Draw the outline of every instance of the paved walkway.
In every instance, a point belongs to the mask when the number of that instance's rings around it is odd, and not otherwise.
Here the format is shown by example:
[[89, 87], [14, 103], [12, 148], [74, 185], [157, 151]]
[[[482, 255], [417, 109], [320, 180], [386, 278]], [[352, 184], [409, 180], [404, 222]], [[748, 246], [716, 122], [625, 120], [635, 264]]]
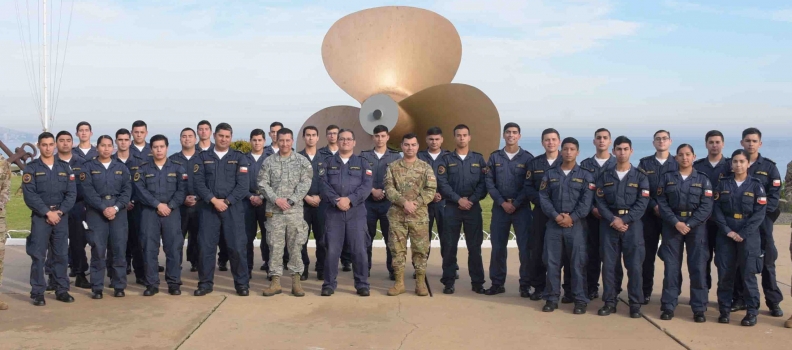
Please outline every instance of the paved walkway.
[[[544, 348], [563, 349], [788, 349], [792, 340], [792, 330], [782, 327], [792, 310], [792, 300], [789, 296], [791, 268], [788, 247], [790, 227], [776, 226], [776, 235], [779, 248], [778, 274], [786, 300], [781, 304], [787, 314], [784, 318], [771, 318], [763, 304], [758, 326], [751, 328], [738, 326], [743, 313], [734, 313], [731, 325], [717, 324], [717, 308], [713, 288], [706, 324], [694, 324], [688, 305], [688, 291], [683, 291], [675, 320], [659, 321], [659, 299], [663, 270], [662, 263], [658, 260], [652, 304], [644, 307], [644, 319], [629, 319], [627, 306], [620, 303], [617, 315], [598, 317], [595, 312], [603, 303], [598, 299], [592, 302], [586, 315], [572, 315], [572, 305], [563, 305], [554, 313], [541, 313], [542, 302], [520, 298], [517, 289], [517, 250], [510, 249], [507, 293], [496, 296], [476, 295], [471, 290], [465, 266], [466, 250], [460, 249], [461, 275], [455, 296], [441, 294], [439, 253], [436, 249], [430, 260], [429, 275], [435, 296], [420, 298], [409, 292], [396, 298], [384, 295], [390, 285], [384, 265], [385, 249], [375, 249], [371, 298], [361, 298], [354, 294], [351, 273], [340, 272], [339, 288], [333, 297], [319, 297], [321, 284], [313, 273], [305, 285], [307, 296], [299, 298], [284, 294], [268, 298], [259, 295], [267, 284], [258, 257], [251, 287], [254, 294], [246, 298], [235, 296], [230, 272], [218, 272], [215, 292], [205, 297], [193, 297], [197, 274], [185, 269], [183, 296], [175, 297], [162, 292], [154, 297], [142, 297], [142, 286], [130, 285], [126, 298], [113, 299], [108, 291], [104, 300], [94, 301], [87, 290], [71, 289], [77, 301], [69, 305], [54, 301], [54, 295], [47, 295], [47, 307], [34, 307], [29, 302], [29, 261], [22, 246], [6, 247], [6, 272], [0, 297], [11, 305], [11, 309], [0, 313], [0, 349], [322, 349], [540, 349]], [[490, 250], [484, 249], [485, 268], [488, 264]], [[408, 292], [414, 288], [413, 280], [407, 280]], [[291, 278], [284, 278], [284, 286], [290, 286]]]

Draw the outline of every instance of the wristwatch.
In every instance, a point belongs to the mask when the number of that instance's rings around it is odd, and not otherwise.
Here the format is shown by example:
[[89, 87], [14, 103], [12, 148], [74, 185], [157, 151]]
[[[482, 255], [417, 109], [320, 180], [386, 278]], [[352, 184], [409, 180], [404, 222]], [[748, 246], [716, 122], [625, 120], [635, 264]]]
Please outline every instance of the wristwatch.
[[294, 206], [295, 203], [290, 199], [287, 199], [287, 203], [291, 206]]
[[232, 205], [231, 204], [227, 199], [224, 199], [223, 202], [228, 206]]
[[119, 212], [120, 211], [118, 207], [119, 206], [114, 206], [113, 208], [117, 211], [115, 212]]

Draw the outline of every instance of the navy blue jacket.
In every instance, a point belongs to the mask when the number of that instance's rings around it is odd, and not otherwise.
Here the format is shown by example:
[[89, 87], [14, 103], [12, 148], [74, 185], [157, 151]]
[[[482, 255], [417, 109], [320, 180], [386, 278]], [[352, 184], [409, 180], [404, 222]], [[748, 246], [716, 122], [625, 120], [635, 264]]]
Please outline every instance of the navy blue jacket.
[[710, 163], [707, 157], [704, 157], [695, 161], [693, 165], [694, 169], [698, 171], [706, 174], [713, 188], [716, 188], [721, 179], [731, 176], [731, 158], [722, 157], [720, 161], [713, 167]]
[[537, 156], [528, 162], [528, 170], [526, 173], [524, 185], [527, 199], [538, 209], [540, 205], [538, 192], [543, 178], [547, 169], [561, 164], [563, 161], [558, 151], [558, 155], [552, 165], [548, 163], [546, 153]]
[[[648, 178], [650, 189], [655, 189], [659, 187], [660, 180], [665, 173], [678, 171], [678, 164], [673, 156], [669, 156], [665, 163], [661, 165], [659, 161], [656, 158], [654, 153], [653, 155], [642, 158], [639, 163], [638, 167], [646, 176]], [[652, 213], [656, 205], [657, 207], [656, 195], [656, 191], [652, 190], [650, 196], [651, 194], [650, 200], [646, 209], [648, 213]]]
[[[372, 189], [384, 189], [384, 182], [387, 171], [387, 167], [394, 161], [402, 158], [399, 152], [393, 150], [387, 149], [385, 154], [380, 158], [378, 158], [373, 149], [371, 150], [365, 150], [360, 153], [360, 157], [364, 158], [368, 162], [373, 174], [373, 180]], [[370, 195], [370, 200], [375, 200]], [[383, 200], [387, 200], [385, 197]]]
[[[755, 161], [750, 167], [748, 171], [750, 176], [757, 179], [761, 182], [767, 196], [767, 202], [766, 209], [768, 213], [775, 213], [779, 206], [781, 183], [781, 176], [775, 162], [767, 158], [762, 157], [760, 153]], [[773, 220], [777, 218], [775, 214]]]
[[338, 154], [336, 155], [325, 159], [325, 164], [322, 177], [321, 197], [323, 201], [329, 203], [332, 207], [336, 207], [337, 198], [348, 197], [352, 207], [365, 207], [364, 202], [371, 192], [373, 180], [372, 172], [367, 161], [361, 157], [353, 154], [345, 165]]
[[78, 146], [74, 146], [72, 149], [72, 153], [75, 155], [79, 156], [81, 158], [86, 161], [90, 160], [96, 157], [98, 157], [98, 152], [95, 146], [92, 145], [89, 150], [87, 154], [83, 154], [82, 150]]
[[82, 172], [79, 176], [83, 187], [86, 205], [100, 212], [109, 207], [117, 206], [120, 210], [124, 210], [131, 199], [133, 189], [129, 169], [124, 164], [117, 160], [111, 159], [111, 163], [107, 169], [100, 162], [98, 158], [83, 163]]
[[138, 149], [136, 145], [135, 147], [134, 142], [133, 142], [129, 149], [132, 155], [145, 161], [150, 161], [153, 157], [152, 151], [149, 143], [145, 143], [145, 145], [142, 151]]
[[602, 218], [608, 223], [612, 223], [616, 214], [614, 212], [620, 210], [629, 210], [629, 213], [621, 217], [624, 224], [629, 224], [641, 219], [645, 213], [651, 194], [649, 183], [646, 175], [642, 171], [632, 166], [622, 180], [619, 180], [615, 167], [606, 170], [595, 183], [597, 189], [595, 203]]
[[[185, 190], [186, 192], [185, 196], [197, 196], [194, 183], [195, 179], [195, 174], [198, 170], [197, 161], [200, 150], [199, 150], [188, 160], [181, 151], [173, 154], [169, 158], [170, 160], [177, 164], [181, 165], [190, 176], [188, 176], [186, 188]], [[195, 200], [199, 201], [200, 197]]]
[[601, 167], [596, 160], [594, 156], [584, 159], [580, 164], [581, 167], [591, 172], [595, 180], [598, 179], [605, 170], [616, 166], [616, 157], [611, 154], [607, 161]]
[[51, 211], [50, 206], [56, 206], [63, 214], [68, 214], [76, 202], [77, 192], [75, 181], [75, 176], [67, 162], [55, 159], [52, 170], [39, 159], [35, 159], [26, 166], [23, 174], [22, 183], [23, 195], [25, 204], [31, 209], [32, 213], [31, 215], [44, 216]]
[[520, 148], [514, 157], [511, 160], [503, 149], [492, 152], [487, 163], [488, 170], [485, 179], [488, 193], [493, 200], [495, 206], [501, 206], [506, 200], [512, 200], [512, 204], [517, 208], [527, 203], [524, 189], [524, 185], [529, 163], [534, 157], [531, 153]]
[[[199, 145], [197, 142], [195, 145], [196, 152], [197, 150], [200, 154], [200, 152], [204, 151]], [[214, 149], [215, 144], [211, 142], [210, 141], [210, 145], [208, 149], [206, 150], [210, 150]]]
[[539, 193], [541, 209], [547, 217], [553, 220], [561, 213], [568, 213], [574, 222], [586, 217], [592, 208], [595, 187], [593, 175], [589, 171], [576, 165], [566, 176], [560, 166], [553, 167], [547, 170], [542, 180]]
[[182, 166], [169, 159], [167, 159], [160, 170], [155, 163], [143, 163], [138, 170], [133, 176], [133, 181], [140, 204], [152, 208], [156, 209], [159, 204], [164, 203], [171, 209], [179, 208], [184, 201], [186, 194], [187, 183], [190, 176]]
[[[111, 156], [112, 159], [119, 162], [123, 164], [128, 168], [130, 175], [131, 175], [138, 171], [140, 165], [145, 162], [145, 159], [140, 157], [133, 154], [130, 149], [130, 155], [125, 162], [120, 159], [116, 153]], [[134, 203], [137, 199], [136, 190], [133, 184], [132, 188], [131, 201]]]
[[[681, 175], [678, 171], [665, 173], [656, 191], [656, 198], [662, 219], [671, 225], [675, 225], [679, 222], [685, 222], [689, 227], [694, 228], [705, 222], [712, 213], [713, 199], [713, 189], [706, 173], [699, 172], [694, 169], [687, 179], [683, 180]], [[688, 215], [691, 211], [693, 215]]]
[[214, 148], [200, 153], [196, 162], [198, 166], [198, 170], [195, 174], [195, 189], [198, 196], [207, 203], [211, 204], [211, 199], [215, 198], [227, 200], [231, 205], [245, 198], [249, 197], [250, 190], [249, 169], [250, 164], [246, 155], [239, 151], [229, 148], [227, 153], [221, 160], [218, 156]]
[[266, 146], [265, 146], [264, 150], [264, 154], [265, 156], [269, 156], [275, 153], [275, 151], [272, 145], [271, 144]]
[[439, 191], [444, 199], [448, 202], [457, 203], [460, 198], [467, 197], [469, 201], [475, 204], [486, 197], [486, 179], [487, 165], [483, 157], [480, 153], [470, 151], [463, 161], [455, 151], [443, 155], [438, 166], [438, 185]]
[[759, 234], [759, 228], [767, 213], [766, 208], [768, 201], [764, 188], [760, 180], [749, 175], [739, 188], [733, 177], [724, 178], [719, 184], [715, 191], [714, 197], [715, 203], [714, 213], [715, 221], [718, 225], [722, 234], [727, 236], [729, 232], [737, 232], [742, 238], [750, 234]]
[[323, 175], [325, 160], [325, 156], [317, 151], [312, 161], [304, 149], [298, 153], [307, 158], [311, 163], [313, 170], [313, 175], [311, 185], [307, 194], [309, 196], [320, 195], [321, 180], [321, 176]]
[[248, 159], [250, 165], [248, 169], [248, 174], [250, 185], [249, 192], [246, 198], [250, 198], [252, 196], [261, 196], [262, 200], [264, 198], [260, 192], [257, 182], [257, 178], [259, 173], [262, 168], [263, 161], [270, 155], [265, 152], [259, 157], [257, 162], [250, 151], [249, 153], [245, 153]]
[[[72, 152], [72, 156], [68, 163], [73, 175], [74, 173], [76, 178], [80, 172], [81, 174], [83, 164], [86, 163], [84, 159], [74, 152]], [[84, 195], [81, 183], [79, 181], [75, 181], [76, 183], [76, 187], [77, 193], [76, 202], [83, 201]], [[56, 159], [60, 160], [58, 154], [54, 154]]]

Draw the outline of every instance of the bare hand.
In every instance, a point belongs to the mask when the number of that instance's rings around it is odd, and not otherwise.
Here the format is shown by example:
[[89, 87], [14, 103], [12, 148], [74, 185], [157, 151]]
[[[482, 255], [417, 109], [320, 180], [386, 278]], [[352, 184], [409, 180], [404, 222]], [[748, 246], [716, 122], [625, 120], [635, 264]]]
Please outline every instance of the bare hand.
[[654, 215], [658, 216], [659, 217], [660, 217], [659, 206], [655, 206], [653, 209]]
[[336, 205], [340, 210], [344, 211], [348, 211], [351, 207], [351, 203], [348, 197], [342, 197], [337, 199]]
[[215, 209], [219, 212], [223, 212], [227, 210], [228, 209], [228, 205], [222, 200], [217, 198], [215, 198], [211, 201], [214, 206]]
[[254, 195], [250, 197], [250, 199], [251, 205], [255, 207], [261, 206], [263, 204], [263, 200], [257, 195]]
[[170, 215], [171, 214], [171, 210], [166, 204], [162, 203], [160, 203], [157, 207], [157, 211], [158, 215], [165, 217]]
[[512, 214], [514, 213], [516, 209], [512, 203], [505, 201], [501, 204], [501, 206], [507, 214]]
[[112, 220], [111, 217], [114, 217], [117, 212], [114, 207], [107, 207], [103, 212], [103, 214], [107, 219]]
[[629, 226], [625, 224], [624, 223], [621, 218], [617, 217], [616, 216], [610, 226], [617, 230], [618, 231], [623, 233], [626, 232]]
[[433, 199], [433, 202], [438, 202], [442, 200], [442, 195], [438, 192], [436, 192]]
[[565, 228], [569, 228], [573, 226], [575, 224], [574, 223], [571, 217], [568, 213], [564, 213], [560, 215], [564, 218], [563, 219], [560, 225]]
[[600, 214], [598, 209], [597, 208], [593, 208], [592, 210], [592, 214], [598, 219], [600, 219], [603, 217]]
[[320, 197], [315, 195], [313, 196], [309, 195], [305, 197], [304, 198], [305, 202], [312, 207], [318, 207], [318, 206], [320, 203]]
[[458, 200], [459, 208], [463, 210], [470, 210], [472, 207], [473, 203], [469, 201], [466, 197], [463, 197]]
[[677, 222], [679, 223], [675, 224], [675, 228], [683, 235], [685, 235], [690, 232], [690, 227], [689, 227], [683, 222]]
[[738, 234], [736, 232], [732, 231], [727, 234], [727, 238], [728, 237], [732, 239], [736, 242], [743, 242], [743, 238]]
[[555, 221], [559, 226], [564, 220], [564, 216], [562, 214], [558, 214], [555, 219]]
[[185, 199], [184, 204], [188, 207], [192, 207], [196, 205], [197, 203], [196, 198], [197, 197], [193, 195], [189, 195], [185, 197]]
[[408, 214], [412, 214], [416, 211], [417, 207], [417, 203], [416, 203], [412, 201], [406, 201], [404, 204], [404, 211]]
[[50, 211], [46, 213], [46, 218], [47, 223], [53, 226], [57, 225], [60, 221], [62, 217], [59, 216], [57, 211]]
[[383, 190], [381, 189], [372, 189], [371, 193], [375, 200], [379, 201], [380, 200], [384, 199], [385, 195]]
[[134, 209], [134, 202], [131, 201], [127, 204], [126, 209], [127, 207], [127, 211], [130, 211]]
[[288, 203], [288, 200], [285, 198], [277, 198], [275, 202], [276, 206], [278, 206], [284, 212], [290, 209], [291, 209], [291, 207]]

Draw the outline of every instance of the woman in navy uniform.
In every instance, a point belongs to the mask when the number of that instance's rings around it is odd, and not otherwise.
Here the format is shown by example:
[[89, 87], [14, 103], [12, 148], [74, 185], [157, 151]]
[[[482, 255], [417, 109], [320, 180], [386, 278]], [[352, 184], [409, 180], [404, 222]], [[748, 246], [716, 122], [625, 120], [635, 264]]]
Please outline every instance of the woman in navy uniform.
[[[720, 314], [718, 323], [729, 323], [733, 290], [736, 277], [743, 281], [747, 314], [740, 323], [744, 326], [754, 326], [757, 321], [757, 313], [759, 305], [759, 291], [756, 275], [762, 271], [763, 261], [759, 228], [765, 218], [767, 199], [764, 188], [759, 179], [752, 177], [748, 174], [749, 162], [749, 153], [744, 150], [737, 150], [732, 155], [732, 165], [733, 177], [725, 178], [718, 184], [714, 194], [714, 216], [720, 230], [716, 240], [716, 264], [719, 276], [717, 295]], [[738, 276], [738, 266], [742, 267], [742, 274]]]
[[87, 239], [92, 248], [91, 255], [91, 281], [93, 294], [92, 299], [102, 299], [103, 295], [102, 290], [108, 249], [112, 252], [112, 267], [113, 271], [111, 285], [114, 289], [114, 297], [125, 297], [124, 289], [127, 285], [127, 262], [125, 256], [128, 235], [127, 208], [132, 192], [131, 176], [127, 166], [111, 157], [113, 149], [113, 139], [107, 135], [102, 135], [97, 142], [99, 156], [85, 163], [82, 168], [80, 179], [84, 192], [84, 199], [87, 207], [86, 218], [88, 226]]
[[677, 149], [676, 160], [678, 164], [678, 171], [668, 172], [661, 177], [658, 185], [656, 198], [663, 223], [662, 232], [662, 244], [659, 250], [659, 257], [664, 261], [665, 269], [661, 302], [661, 320], [671, 320], [674, 316], [674, 311], [678, 303], [678, 298], [681, 292], [682, 277], [681, 270], [683, 251], [686, 247], [688, 272], [690, 276], [690, 304], [694, 314], [694, 321], [698, 323], [707, 321], [704, 315], [708, 301], [708, 290], [706, 280], [706, 266], [709, 256], [706, 223], [712, 211], [713, 201], [712, 187], [706, 173], [700, 172], [692, 168], [695, 157], [694, 149], [688, 144], [682, 144]]

